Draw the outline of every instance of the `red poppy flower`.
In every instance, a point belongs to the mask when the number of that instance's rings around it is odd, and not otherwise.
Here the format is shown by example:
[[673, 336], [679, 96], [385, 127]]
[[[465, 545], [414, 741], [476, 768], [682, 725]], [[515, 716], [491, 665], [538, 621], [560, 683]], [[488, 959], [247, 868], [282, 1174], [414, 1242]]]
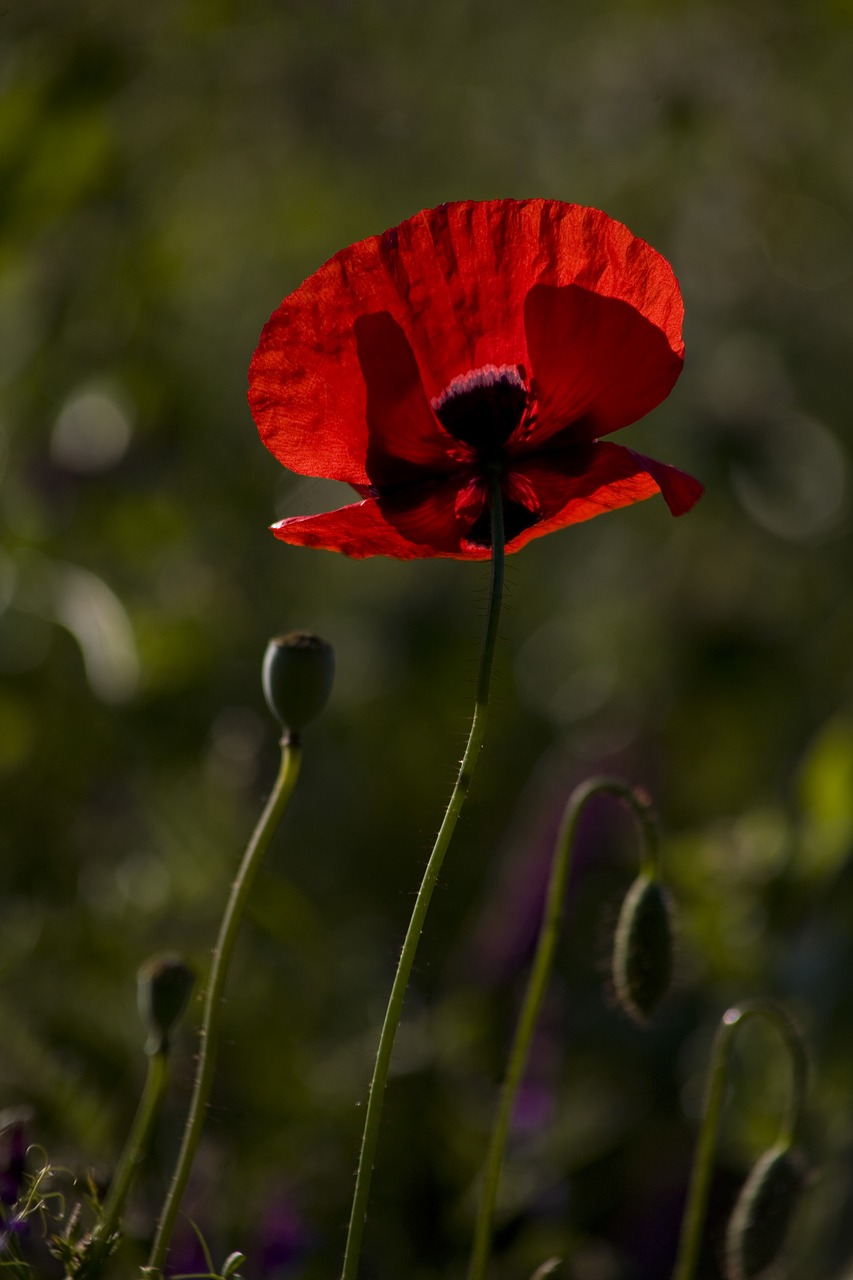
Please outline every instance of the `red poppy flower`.
[[419, 213], [396, 228], [343, 249], [283, 301], [264, 329], [250, 369], [250, 404], [264, 443], [285, 466], [298, 473], [348, 482], [362, 500], [329, 513], [281, 520], [272, 529], [285, 542], [342, 551], [352, 556], [489, 558], [488, 473], [499, 469], [508, 553], [534, 538], [661, 492], [673, 515], [689, 511], [703, 490], [692, 476], [600, 438], [638, 420], [667, 396], [682, 369], [682, 299], [670, 266], [650, 246], [598, 210], [541, 199], [453, 203]]

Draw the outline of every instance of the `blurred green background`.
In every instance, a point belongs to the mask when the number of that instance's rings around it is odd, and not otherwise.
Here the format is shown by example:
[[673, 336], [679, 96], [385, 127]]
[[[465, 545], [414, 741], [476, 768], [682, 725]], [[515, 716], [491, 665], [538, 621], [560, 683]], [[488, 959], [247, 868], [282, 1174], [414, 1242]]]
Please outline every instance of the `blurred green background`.
[[[260, 698], [259, 665], [269, 635], [309, 626], [336, 644], [340, 671], [332, 706], [309, 733], [299, 790], [257, 887], [229, 990], [227, 1033], [205, 1145], [187, 1205], [218, 1260], [242, 1247], [249, 1279], [337, 1274], [373, 1045], [411, 901], [464, 742], [488, 575], [482, 564], [358, 562], [274, 542], [270, 521], [339, 504], [339, 486], [286, 474], [260, 444], [245, 403], [245, 371], [263, 322], [282, 297], [341, 246], [449, 198], [542, 195], [594, 205], [622, 220], [672, 260], [686, 298], [687, 365], [670, 400], [622, 440], [701, 476], [708, 493], [693, 515], [674, 522], [658, 500], [537, 541], [512, 560], [489, 742], [429, 920], [400, 1038], [366, 1241], [365, 1277], [461, 1275], [468, 1243], [476, 1176], [531, 943], [551, 841], [565, 795], [588, 773], [614, 770], [652, 790], [666, 831], [664, 857], [680, 912], [679, 988], [648, 1031], [635, 1030], [615, 1009], [604, 970], [614, 914], [635, 870], [630, 823], [604, 802], [588, 814], [562, 953], [511, 1146], [494, 1277], [522, 1278], [555, 1253], [568, 1280], [658, 1280], [669, 1273], [712, 1028], [728, 1003], [759, 993], [783, 1000], [807, 1035], [815, 1063], [808, 1140], [813, 1183], [794, 1232], [795, 1274], [842, 1279], [853, 1258], [853, 599], [849, 481], [853, 254], [850, 0], [605, 1], [412, 0], [25, 0], [0, 13], [0, 781], [3, 793], [0, 898], [0, 1104], [32, 1108], [31, 1137], [73, 1174], [107, 1177], [134, 1107], [144, 1068], [133, 996], [136, 966], [158, 948], [179, 948], [203, 971], [231, 874], [277, 767], [276, 733]], [[723, 1130], [703, 1276], [719, 1274], [719, 1223], [751, 1161], [773, 1138], [787, 1079], [773, 1036], [745, 1035]], [[173, 1157], [191, 1076], [197, 1003], [182, 1038], [168, 1112], [128, 1222], [142, 1249]], [[196, 1268], [186, 1230], [174, 1265]]]

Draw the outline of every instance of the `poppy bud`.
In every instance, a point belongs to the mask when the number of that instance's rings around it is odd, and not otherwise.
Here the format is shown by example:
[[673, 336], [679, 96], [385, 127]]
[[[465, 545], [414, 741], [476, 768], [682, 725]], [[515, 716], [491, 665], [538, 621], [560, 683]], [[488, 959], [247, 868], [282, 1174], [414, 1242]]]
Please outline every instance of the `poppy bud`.
[[306, 724], [322, 711], [330, 695], [334, 679], [335, 661], [333, 647], [315, 634], [307, 631], [298, 631], [270, 640], [263, 659], [262, 677], [264, 694], [269, 707], [289, 734], [299, 734]]
[[673, 971], [673, 926], [669, 895], [656, 879], [641, 874], [634, 882], [625, 898], [618, 919], [613, 948], [612, 975], [617, 999], [623, 1010], [636, 1021], [644, 1022], [654, 1013], [669, 990]]
[[167, 1051], [169, 1046], [169, 1036], [183, 1013], [195, 982], [195, 975], [179, 956], [171, 954], [153, 957], [141, 967], [138, 974], [137, 996], [140, 1017], [150, 1036], [145, 1050], [150, 1054]]
[[802, 1163], [788, 1147], [777, 1146], [767, 1151], [755, 1164], [740, 1193], [730, 1220], [726, 1235], [726, 1275], [729, 1280], [751, 1280], [764, 1274], [777, 1257], [782, 1247], [802, 1189], [803, 1181]]

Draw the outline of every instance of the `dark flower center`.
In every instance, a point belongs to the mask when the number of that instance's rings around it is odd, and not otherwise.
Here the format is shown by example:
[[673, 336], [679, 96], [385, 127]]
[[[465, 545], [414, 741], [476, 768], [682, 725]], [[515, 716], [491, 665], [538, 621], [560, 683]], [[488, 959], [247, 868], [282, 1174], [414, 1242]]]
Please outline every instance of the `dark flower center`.
[[528, 404], [528, 392], [518, 367], [488, 365], [453, 379], [447, 387], [431, 404], [440, 422], [454, 438], [473, 447], [483, 461], [495, 460], [500, 456], [504, 444], [522, 420]]
[[[454, 438], [471, 446], [482, 464], [500, 463], [505, 443], [521, 423], [528, 409], [529, 393], [520, 367], [488, 365], [453, 379], [447, 387], [432, 403], [432, 408], [442, 425]], [[507, 543], [539, 521], [541, 514], [503, 495], [504, 536]], [[490, 513], [487, 506], [473, 523], [465, 539], [472, 546], [487, 548], [491, 546], [492, 536]]]

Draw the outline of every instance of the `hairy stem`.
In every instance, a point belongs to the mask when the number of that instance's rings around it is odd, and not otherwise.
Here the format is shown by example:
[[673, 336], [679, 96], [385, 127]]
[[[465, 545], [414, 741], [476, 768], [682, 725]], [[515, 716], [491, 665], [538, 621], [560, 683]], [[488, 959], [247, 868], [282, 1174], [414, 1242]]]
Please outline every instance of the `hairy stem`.
[[162, 1043], [154, 1052], [149, 1054], [146, 1080], [138, 1109], [103, 1206], [102, 1217], [94, 1234], [96, 1242], [107, 1245], [116, 1229], [136, 1173], [147, 1149], [151, 1131], [159, 1115], [167, 1082], [168, 1052], [166, 1045]]
[[384, 1095], [394, 1044], [413, 963], [431, 898], [438, 879], [444, 858], [469, 789], [475, 765], [483, 744], [504, 580], [504, 527], [499, 474], [491, 478], [490, 500], [492, 539], [490, 594], [477, 680], [473, 720], [455, 784], [418, 892], [392, 986], [381, 1031], [369, 1093], [341, 1280], [356, 1280]]

